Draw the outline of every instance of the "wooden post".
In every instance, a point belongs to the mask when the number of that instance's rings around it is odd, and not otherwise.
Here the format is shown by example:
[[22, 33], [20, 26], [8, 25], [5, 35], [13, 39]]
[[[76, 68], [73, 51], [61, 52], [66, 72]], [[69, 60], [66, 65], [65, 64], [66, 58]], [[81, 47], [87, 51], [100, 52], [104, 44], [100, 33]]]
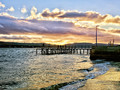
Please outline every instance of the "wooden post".
[[81, 48], [80, 50], [80, 55], [81, 53]]
[[36, 56], [38, 53], [37, 52], [37, 48], [36, 51]]
[[84, 48], [83, 50], [83, 55], [84, 53]]
[[87, 56], [88, 54], [89, 48], [88, 50], [87, 48]]

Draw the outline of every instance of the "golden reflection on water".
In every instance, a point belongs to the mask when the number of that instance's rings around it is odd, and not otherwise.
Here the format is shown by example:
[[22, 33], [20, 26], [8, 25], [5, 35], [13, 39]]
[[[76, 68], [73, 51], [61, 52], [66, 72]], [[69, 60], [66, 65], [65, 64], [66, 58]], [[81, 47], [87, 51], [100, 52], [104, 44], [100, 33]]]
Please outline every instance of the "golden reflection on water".
[[[35, 59], [30, 62], [29, 61], [28, 68], [30, 69], [28, 69], [30, 73], [27, 78], [28, 78], [28, 82], [27, 80], [28, 85], [27, 88], [31, 89], [47, 87], [53, 85], [61, 83], [74, 81], [79, 79], [83, 79], [85, 75], [85, 74], [78, 71], [76, 70], [82, 69], [86, 69], [91, 67], [92, 65], [88, 57], [90, 56], [83, 57], [79, 55], [49, 55], [51, 56], [43, 55], [38, 55], [38, 57], [37, 55]], [[84, 61], [84, 59], [88, 61], [86, 62], [81, 62], [83, 59]]]

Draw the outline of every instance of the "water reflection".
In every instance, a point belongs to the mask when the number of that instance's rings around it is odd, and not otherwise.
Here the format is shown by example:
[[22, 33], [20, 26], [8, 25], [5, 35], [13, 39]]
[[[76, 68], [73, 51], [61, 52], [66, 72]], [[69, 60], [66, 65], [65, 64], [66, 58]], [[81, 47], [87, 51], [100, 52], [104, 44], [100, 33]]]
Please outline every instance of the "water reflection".
[[42, 55], [40, 56], [36, 56], [36, 59], [35, 59], [30, 63], [28, 67], [29, 67], [29, 69], [33, 75], [30, 75], [29, 82], [28, 80], [29, 84], [29, 87], [31, 87], [31, 86], [35, 88], [47, 87], [48, 86], [60, 83], [69, 82], [80, 79], [83, 79], [84, 77], [84, 73], [81, 73], [77, 71], [77, 70], [81, 68], [81, 67], [85, 69], [88, 68], [90, 68], [92, 65], [87, 57], [88, 62], [84, 62], [84, 65], [80, 63], [77, 63], [85, 59], [78, 55], [53, 55], [45, 56], [47, 55]]
[[[15, 88], [19, 88], [26, 89], [24, 88], [31, 89], [37, 89], [60, 83], [75, 81], [76, 80], [85, 78], [85, 76], [86, 74], [78, 70], [83, 69], [87, 69], [93, 66], [93, 65], [89, 59], [89, 56], [87, 55], [48, 55], [38, 55], [36, 56], [34, 51], [35, 51], [34, 49], [24, 48], [26, 49], [18, 48], [3, 48], [5, 49], [0, 49], [0, 79], [0, 86], [1, 88], [5, 88], [9, 90], [10, 88], [14, 89]], [[13, 82], [12, 83], [12, 84], [9, 83]]]

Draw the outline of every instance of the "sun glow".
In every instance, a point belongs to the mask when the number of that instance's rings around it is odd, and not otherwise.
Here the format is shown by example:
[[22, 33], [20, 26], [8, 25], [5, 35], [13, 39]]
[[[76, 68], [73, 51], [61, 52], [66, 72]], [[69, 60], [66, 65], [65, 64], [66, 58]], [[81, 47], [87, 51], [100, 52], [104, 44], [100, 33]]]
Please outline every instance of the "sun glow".
[[68, 40], [64, 40], [60, 42], [49, 42], [49, 44], [60, 45], [70, 44], [74, 42], [69, 42]]

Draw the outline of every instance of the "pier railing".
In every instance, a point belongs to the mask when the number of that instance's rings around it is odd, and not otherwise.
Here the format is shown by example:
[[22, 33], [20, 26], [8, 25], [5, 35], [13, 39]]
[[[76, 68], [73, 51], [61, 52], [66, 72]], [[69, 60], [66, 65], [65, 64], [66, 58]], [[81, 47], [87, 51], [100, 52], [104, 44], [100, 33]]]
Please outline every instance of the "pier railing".
[[68, 48], [64, 47], [60, 48], [48, 47], [43, 47], [39, 48], [36, 48], [36, 55], [41, 54], [42, 55], [46, 55], [59, 54], [82, 54], [80, 55], [84, 54], [82, 55], [86, 54], [86, 55], [90, 54], [90, 52], [91, 48], [80, 48], [72, 47]]

